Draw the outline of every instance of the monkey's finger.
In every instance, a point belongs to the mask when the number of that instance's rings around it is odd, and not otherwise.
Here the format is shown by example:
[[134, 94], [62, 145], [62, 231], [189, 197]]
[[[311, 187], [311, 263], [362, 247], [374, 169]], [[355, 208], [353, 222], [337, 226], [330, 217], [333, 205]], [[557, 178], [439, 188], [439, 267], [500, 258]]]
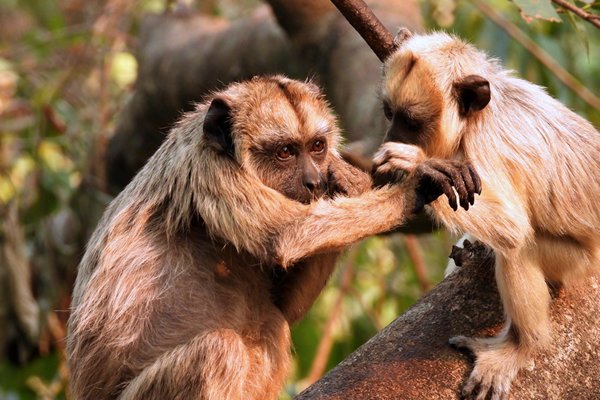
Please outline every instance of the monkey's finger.
[[480, 388], [479, 392], [475, 400], [486, 400], [489, 390], [486, 389], [482, 384]]
[[[499, 387], [495, 389], [494, 395], [492, 396], [492, 400], [496, 399], [499, 400], [508, 400], [508, 397], [509, 389], [504, 387], [504, 385], [500, 385]], [[497, 395], [499, 397], [494, 397]]]
[[387, 162], [390, 156], [388, 151], [384, 148], [380, 148], [375, 154], [372, 160], [374, 166], [378, 166]]
[[445, 194], [448, 198], [449, 204], [453, 211], [457, 211], [458, 207], [456, 196], [451, 183], [451, 179], [436, 169], [431, 168], [430, 172], [430, 176], [434, 183], [434, 184], [438, 185], [441, 192]]
[[456, 197], [451, 185], [450, 180], [447, 176], [438, 170], [432, 167], [427, 163], [423, 163], [418, 166], [418, 174], [425, 178], [421, 182], [428, 186], [421, 188], [421, 190], [425, 189], [423, 194], [425, 198], [425, 205], [436, 199], [442, 194], [444, 194], [448, 197], [451, 208], [456, 211], [458, 207], [457, 206]]
[[493, 376], [489, 374], [483, 373], [477, 370], [476, 366], [463, 390], [464, 391], [470, 389], [471, 398], [473, 398], [476, 400], [485, 400], [488, 396], [491, 391], [492, 386]]
[[474, 379], [472, 375], [467, 381], [462, 390], [462, 397], [465, 399], [474, 399], [476, 395], [480, 388], [479, 387], [479, 381], [475, 379]]
[[469, 163], [467, 166], [470, 172], [473, 182], [475, 186], [475, 190], [478, 195], [481, 195], [482, 190], [482, 186], [481, 181], [479, 176], [472, 165]]
[[457, 211], [458, 209], [458, 204], [456, 199], [456, 195], [450, 183], [444, 179], [439, 182], [444, 193], [448, 198], [449, 204], [453, 211]]
[[389, 165], [390, 167], [391, 168], [402, 171], [407, 173], [414, 169], [414, 163], [408, 160], [402, 159], [393, 158], [388, 161], [386, 165]]
[[496, 390], [494, 390], [490, 399], [491, 400], [502, 400], [502, 393]]
[[461, 207], [468, 211], [469, 206], [469, 195], [459, 168], [456, 167], [450, 163], [442, 161], [430, 160], [429, 162], [437, 169], [442, 172], [452, 180], [452, 184], [455, 188], [458, 194]]
[[468, 201], [470, 205], [474, 205], [474, 197], [476, 190], [470, 171], [467, 165], [463, 165], [461, 169], [461, 174], [468, 193]]
[[506, 379], [508, 378], [504, 376], [500, 376], [495, 378], [494, 382], [492, 399], [503, 400], [508, 400], [508, 394], [510, 390], [511, 383], [511, 379]]

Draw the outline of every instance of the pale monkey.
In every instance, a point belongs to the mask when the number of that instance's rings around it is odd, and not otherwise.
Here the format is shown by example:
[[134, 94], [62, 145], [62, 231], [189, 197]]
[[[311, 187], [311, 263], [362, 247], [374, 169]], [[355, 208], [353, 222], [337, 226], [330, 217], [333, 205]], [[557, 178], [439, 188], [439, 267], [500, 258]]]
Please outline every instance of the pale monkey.
[[[414, 35], [402, 28], [397, 37], [398, 49], [385, 61], [383, 84], [384, 111], [391, 123], [384, 144], [374, 159], [378, 173], [387, 174], [400, 170], [409, 172], [425, 158], [468, 160], [474, 167], [482, 180], [482, 195], [468, 212], [461, 210], [455, 212], [444, 202], [436, 201], [431, 204], [432, 215], [453, 231], [468, 233], [492, 247], [496, 255], [496, 278], [506, 316], [506, 326], [499, 335], [489, 338], [456, 337], [450, 340], [454, 345], [472, 350], [476, 356], [475, 366], [464, 388], [464, 394], [483, 399], [489, 393], [493, 399], [506, 397], [512, 381], [519, 370], [529, 362], [534, 352], [545, 348], [551, 339], [549, 316], [550, 295], [546, 280], [565, 284], [599, 270], [600, 257], [600, 134], [590, 123], [555, 100], [540, 87], [516, 77], [496, 60], [457, 38], [447, 34]], [[455, 188], [460, 195], [468, 188], [459, 185]], [[447, 170], [447, 176], [456, 176], [456, 171]]]

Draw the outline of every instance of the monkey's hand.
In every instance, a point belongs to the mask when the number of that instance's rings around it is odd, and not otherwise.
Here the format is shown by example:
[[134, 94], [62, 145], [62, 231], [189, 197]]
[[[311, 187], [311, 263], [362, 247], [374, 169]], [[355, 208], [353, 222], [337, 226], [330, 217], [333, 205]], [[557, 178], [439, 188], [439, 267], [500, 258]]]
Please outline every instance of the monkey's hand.
[[474, 194], [481, 194], [481, 183], [479, 177], [472, 166], [468, 162], [451, 160], [429, 159], [417, 165], [415, 169], [407, 178], [407, 180], [415, 180], [416, 196], [414, 211], [418, 212], [425, 206], [444, 194], [448, 197], [450, 207], [455, 211], [458, 209], [456, 194], [458, 194], [459, 205], [467, 211], [470, 205], [474, 204]]
[[331, 163], [329, 164], [327, 181], [328, 185], [327, 196], [332, 197], [339, 194], [351, 197], [357, 196], [371, 189], [372, 183], [371, 177], [366, 173], [348, 163], [340, 158], [333, 157]]
[[457, 160], [427, 159], [424, 153], [419, 147], [400, 143], [388, 142], [383, 145], [374, 157], [373, 178], [375, 185], [381, 186], [388, 183], [395, 183], [405, 177], [417, 180], [416, 188], [417, 196], [415, 210], [419, 211], [423, 206], [437, 199], [441, 195], [446, 193], [451, 207], [455, 212], [458, 208], [455, 192], [452, 188], [456, 189], [460, 205], [466, 210], [474, 203], [474, 194], [481, 194], [481, 180], [470, 163]]
[[389, 183], [396, 183], [400, 181], [415, 170], [419, 164], [425, 160], [426, 156], [422, 150], [416, 146], [402, 143], [392, 142], [387, 142], [382, 145], [373, 158], [373, 177], [375, 185], [379, 187]]

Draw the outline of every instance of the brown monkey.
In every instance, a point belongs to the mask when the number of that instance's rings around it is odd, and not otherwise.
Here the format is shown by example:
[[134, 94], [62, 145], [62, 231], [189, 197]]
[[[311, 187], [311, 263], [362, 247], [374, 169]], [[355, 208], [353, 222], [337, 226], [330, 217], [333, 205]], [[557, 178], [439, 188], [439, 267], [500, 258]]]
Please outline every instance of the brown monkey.
[[[391, 123], [384, 145], [375, 158], [379, 172], [410, 171], [427, 156], [471, 161], [482, 179], [483, 195], [468, 213], [461, 210], [455, 213], [444, 203], [437, 201], [431, 204], [433, 214], [452, 230], [470, 233], [496, 251], [496, 277], [507, 319], [505, 329], [494, 338], [468, 338], [461, 336], [451, 339], [451, 344], [472, 350], [476, 356], [475, 367], [463, 390], [465, 395], [477, 395], [480, 400], [489, 394], [494, 399], [505, 398], [516, 374], [530, 359], [534, 352], [545, 347], [550, 342], [549, 308], [550, 296], [546, 281], [566, 283], [595, 271], [600, 264], [600, 153], [600, 134], [591, 124], [552, 98], [540, 87], [515, 77], [482, 52], [454, 37], [443, 33], [413, 36], [404, 28], [399, 35], [399, 49], [385, 61], [383, 85], [384, 111]], [[467, 188], [458, 184], [456, 190], [464, 200]]]
[[451, 193], [452, 179], [436, 180], [418, 169], [405, 183], [367, 191], [354, 199], [340, 194], [357, 195], [370, 187], [370, 177], [344, 163], [337, 152], [339, 129], [318, 87], [277, 76], [234, 84], [212, 96], [179, 122], [153, 157], [108, 208], [89, 243], [80, 267], [74, 292], [67, 353], [72, 373], [72, 395], [78, 399], [275, 399], [288, 372], [290, 356], [289, 324], [301, 317], [314, 301], [332, 270], [338, 251], [366, 236], [388, 230], [401, 223], [415, 209], [438, 197], [442, 192]]

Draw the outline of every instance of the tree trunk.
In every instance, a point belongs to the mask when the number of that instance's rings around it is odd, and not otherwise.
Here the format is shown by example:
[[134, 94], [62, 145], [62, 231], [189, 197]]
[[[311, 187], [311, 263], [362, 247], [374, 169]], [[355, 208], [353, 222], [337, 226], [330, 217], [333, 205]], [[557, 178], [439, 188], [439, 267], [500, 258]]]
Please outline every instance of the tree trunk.
[[[471, 371], [473, 365], [470, 357], [450, 347], [447, 339], [456, 335], [487, 336], [497, 332], [503, 324], [502, 310], [493, 272], [493, 254], [480, 247], [465, 265], [446, 279], [399, 318], [361, 347], [321, 379], [297, 396], [297, 400], [320, 399], [367, 399], [424, 400], [458, 399], [461, 387]], [[551, 308], [553, 335], [553, 343], [548, 351], [538, 355], [530, 369], [521, 371], [512, 385], [509, 399], [598, 400], [600, 395], [600, 275], [596, 275], [576, 286], [558, 291]]]

